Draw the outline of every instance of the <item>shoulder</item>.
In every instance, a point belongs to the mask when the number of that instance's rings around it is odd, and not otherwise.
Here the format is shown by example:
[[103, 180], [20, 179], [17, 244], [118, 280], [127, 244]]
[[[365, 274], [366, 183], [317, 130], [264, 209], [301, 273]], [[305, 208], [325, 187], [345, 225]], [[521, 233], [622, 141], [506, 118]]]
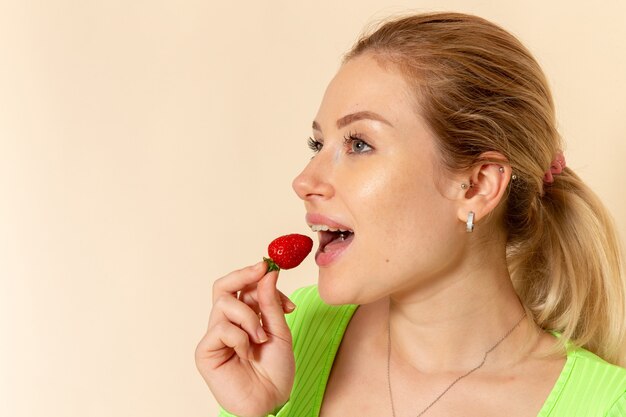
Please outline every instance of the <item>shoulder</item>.
[[583, 378], [590, 383], [606, 383], [606, 386], [622, 394], [626, 392], [626, 369], [610, 363], [593, 353], [583, 348], [571, 348], [568, 354], [568, 358], [570, 357], [574, 360], [573, 375], [578, 378]]
[[290, 299], [296, 304], [296, 308], [292, 313], [287, 315], [286, 319], [292, 333], [293, 350], [296, 363], [296, 371], [290, 399], [276, 416], [288, 416], [317, 415], [315, 410], [319, 411], [327, 381], [337, 349], [342, 339], [346, 328], [357, 306], [353, 305], [330, 306], [321, 299], [316, 285], [306, 287], [300, 288], [290, 295]]
[[603, 416], [611, 417], [624, 416], [626, 411], [626, 369], [609, 363], [593, 353], [583, 348], [577, 347], [568, 347], [567, 361], [561, 377], [557, 383], [556, 391], [560, 391], [554, 413], [549, 416]]

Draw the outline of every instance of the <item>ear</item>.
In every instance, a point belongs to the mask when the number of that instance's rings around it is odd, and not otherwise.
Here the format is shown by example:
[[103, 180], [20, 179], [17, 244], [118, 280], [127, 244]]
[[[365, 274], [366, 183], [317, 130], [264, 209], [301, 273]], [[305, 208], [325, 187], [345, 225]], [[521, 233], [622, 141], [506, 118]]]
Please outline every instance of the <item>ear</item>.
[[467, 189], [460, 188], [458, 203], [458, 219], [465, 223], [470, 211], [474, 212], [474, 222], [478, 222], [496, 208], [502, 199], [508, 187], [512, 172], [512, 170], [507, 159], [500, 152], [490, 151], [480, 155], [479, 159], [484, 162], [477, 165], [468, 172], [469, 176], [465, 181], [468, 185]]

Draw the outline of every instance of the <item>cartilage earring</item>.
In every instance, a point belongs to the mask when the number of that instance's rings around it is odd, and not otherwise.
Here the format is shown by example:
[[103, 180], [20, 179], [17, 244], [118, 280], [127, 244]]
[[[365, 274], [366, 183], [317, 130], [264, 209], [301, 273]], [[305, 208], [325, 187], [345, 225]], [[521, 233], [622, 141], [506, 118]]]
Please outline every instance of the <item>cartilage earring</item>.
[[473, 211], [470, 211], [468, 214], [466, 224], [466, 230], [468, 233], [473, 231], [474, 227], [474, 215], [475, 215]]
[[504, 167], [500, 166], [502, 167], [499, 167], [499, 171], [500, 173], [504, 173], [505, 172]]
[[469, 188], [473, 187], [473, 184], [470, 180], [469, 185], [465, 183], [462, 183], [461, 185], [461, 189], [465, 190]]

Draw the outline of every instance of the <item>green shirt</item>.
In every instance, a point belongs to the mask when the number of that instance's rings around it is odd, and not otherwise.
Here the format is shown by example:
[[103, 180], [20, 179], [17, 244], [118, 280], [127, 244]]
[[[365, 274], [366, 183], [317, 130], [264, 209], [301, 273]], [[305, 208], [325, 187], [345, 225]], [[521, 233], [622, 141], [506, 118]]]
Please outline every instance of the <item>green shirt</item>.
[[[318, 417], [320, 411], [325, 390], [337, 351], [350, 320], [357, 307], [353, 305], [329, 306], [321, 300], [316, 285], [299, 289], [290, 297], [297, 306], [296, 310], [287, 316], [287, 322], [292, 332], [296, 371], [294, 383], [289, 401], [271, 416], [280, 417]], [[626, 369], [610, 364], [587, 350], [580, 348], [573, 348], [568, 351], [565, 365], [553, 388], [542, 407], [537, 417], [626, 417]], [[221, 409], [219, 417], [237, 417]]]

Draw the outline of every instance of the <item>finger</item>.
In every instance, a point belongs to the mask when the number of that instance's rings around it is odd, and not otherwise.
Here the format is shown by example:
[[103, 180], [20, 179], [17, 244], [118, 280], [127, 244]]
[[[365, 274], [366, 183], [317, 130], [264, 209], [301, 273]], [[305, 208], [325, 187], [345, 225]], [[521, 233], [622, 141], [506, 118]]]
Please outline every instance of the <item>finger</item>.
[[[255, 313], [260, 313], [260, 310], [258, 306], [258, 302], [257, 289], [254, 289], [240, 294], [239, 299], [245, 303], [250, 306]], [[290, 313], [295, 310], [296, 306], [285, 294], [280, 291], [278, 291], [280, 298], [280, 302], [282, 306], [284, 313]]]
[[278, 290], [276, 288], [276, 283], [278, 276], [278, 271], [272, 271], [264, 276], [259, 283], [257, 290], [257, 294], [259, 305], [262, 315], [263, 326], [268, 334], [287, 340], [290, 336], [284, 315], [283, 308], [280, 303], [280, 298]]
[[294, 311], [296, 307], [296, 306], [290, 299], [290, 298], [280, 291], [278, 291], [278, 293], [280, 297], [281, 303], [283, 307], [283, 311], [286, 313], [290, 313]]
[[238, 299], [247, 305], [258, 315], [260, 313], [260, 309], [258, 305], [257, 295], [257, 291], [255, 287], [255, 289], [244, 292], [243, 291], [238, 295]]
[[258, 282], [264, 275], [267, 269], [267, 264], [263, 261], [253, 265], [233, 272], [215, 281], [213, 285], [213, 303], [221, 296], [227, 294], [232, 296], [236, 296], [236, 293], [246, 287], [247, 285]]
[[228, 321], [242, 328], [249, 336], [253, 340], [257, 343], [262, 343], [267, 340], [267, 336], [260, 323], [258, 315], [246, 304], [234, 298], [226, 296], [222, 296], [216, 302], [214, 306], [214, 314], [212, 314], [209, 323], [209, 328], [223, 321]]
[[203, 339], [199, 344], [197, 350], [197, 354], [200, 359], [204, 357], [210, 357], [212, 353], [225, 348], [230, 348], [234, 350], [237, 355], [241, 358], [251, 360], [253, 356], [248, 335], [246, 332], [232, 323], [223, 321], [217, 324], [211, 329], [207, 333]]

